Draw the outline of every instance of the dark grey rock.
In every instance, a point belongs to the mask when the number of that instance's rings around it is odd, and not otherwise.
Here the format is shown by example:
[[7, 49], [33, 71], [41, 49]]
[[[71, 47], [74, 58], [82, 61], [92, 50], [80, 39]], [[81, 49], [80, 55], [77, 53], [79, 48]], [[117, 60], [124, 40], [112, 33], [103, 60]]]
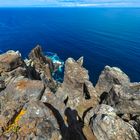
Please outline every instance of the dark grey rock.
[[140, 122], [132, 120], [130, 120], [129, 123], [130, 124], [135, 128], [136, 131], [137, 129], [137, 133], [138, 131], [140, 135]]
[[2, 77], [0, 77], [0, 90], [4, 89], [5, 87], [5, 83]]
[[112, 67], [106, 66], [105, 69], [104, 69], [99, 77], [99, 79], [95, 87], [96, 90], [99, 95], [99, 96], [105, 92], [107, 92], [108, 93], [114, 84], [115, 85], [125, 85], [125, 86], [129, 84], [130, 82], [130, 80], [128, 76], [122, 71], [118, 68], [116, 67]]
[[42, 51], [41, 46], [38, 45], [30, 52], [29, 57], [31, 61], [30, 64], [30, 66], [29, 66], [32, 72], [30, 72], [35, 79], [41, 79], [46, 85], [46, 86], [50, 87], [50, 90], [51, 88], [53, 92], [55, 92], [57, 85], [55, 81], [52, 76], [52, 72], [53, 74], [55, 67], [54, 69], [54, 65], [51, 59], [50, 59], [46, 56], [44, 56]]
[[91, 121], [91, 127], [94, 133], [98, 140], [139, 140], [140, 137], [139, 136], [138, 132], [128, 123], [124, 121], [119, 117], [116, 114], [114, 109], [110, 106], [102, 104], [103, 105], [98, 106], [95, 110]]
[[130, 84], [130, 86], [123, 86], [117, 85], [113, 86], [113, 87], [110, 91], [108, 95], [108, 98], [106, 99], [106, 103], [114, 107], [116, 110], [118, 114], [140, 114], [140, 84], [138, 83], [134, 83], [136, 84]]

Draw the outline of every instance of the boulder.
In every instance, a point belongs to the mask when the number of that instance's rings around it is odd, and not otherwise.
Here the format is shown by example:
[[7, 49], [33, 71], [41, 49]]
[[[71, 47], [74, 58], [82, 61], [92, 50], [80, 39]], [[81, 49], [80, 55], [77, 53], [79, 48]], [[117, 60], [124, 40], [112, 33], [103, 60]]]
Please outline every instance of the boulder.
[[107, 98], [105, 103], [109, 105], [110, 105], [115, 108], [118, 114], [140, 114], [140, 83], [133, 83], [132, 85], [132, 83], [128, 86], [123, 86], [117, 85], [113, 86], [113, 87], [110, 91]]
[[99, 79], [95, 87], [96, 91], [97, 92], [99, 96], [104, 93], [108, 93], [114, 84], [115, 85], [128, 85], [130, 83], [130, 79], [129, 78], [124, 72], [119, 69], [120, 68], [107, 66], [106, 65], [105, 69], [104, 69], [99, 77]]
[[16, 115], [13, 120], [12, 123], [10, 123], [8, 130], [7, 130], [2, 134], [5, 136], [9, 137], [10, 134], [10, 139], [18, 138], [20, 140], [20, 139], [24, 139], [47, 140], [53, 140], [58, 139], [56, 140], [61, 140], [62, 137], [59, 130], [57, 121], [53, 114], [42, 102], [38, 101], [32, 101], [28, 103], [16, 114]]
[[22, 61], [21, 54], [17, 51], [18, 52], [13, 51], [9, 51], [5, 53], [0, 55], [0, 73], [4, 72], [8, 72], [24, 64], [23, 59]]
[[7, 86], [0, 94], [1, 95], [0, 98], [0, 104], [1, 108], [0, 109], [2, 110], [7, 106], [7, 102], [14, 101], [15, 101], [23, 97], [26, 98], [26, 101], [33, 100], [37, 100], [41, 99], [42, 95], [44, 91], [45, 90], [44, 85], [41, 81], [33, 80], [26, 79], [21, 77], [21, 80], [20, 77], [19, 77], [13, 81], [9, 84]]
[[139, 136], [138, 132], [128, 123], [124, 121], [119, 117], [116, 114], [115, 110], [110, 106], [103, 104], [101, 105], [99, 105], [95, 110], [93, 116], [91, 120], [91, 127], [93, 131], [93, 132], [97, 138], [97, 140], [139, 140], [140, 137]]

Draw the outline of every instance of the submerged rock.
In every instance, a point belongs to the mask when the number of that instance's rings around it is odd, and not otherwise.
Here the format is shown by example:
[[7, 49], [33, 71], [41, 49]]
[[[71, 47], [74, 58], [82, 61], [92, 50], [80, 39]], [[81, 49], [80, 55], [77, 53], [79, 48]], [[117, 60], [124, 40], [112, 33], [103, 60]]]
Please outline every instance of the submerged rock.
[[91, 127], [94, 133], [98, 140], [139, 140], [139, 138], [140, 138], [138, 133], [129, 123], [125, 122], [119, 117], [116, 115], [115, 110], [111, 107], [107, 105], [102, 104], [95, 109], [94, 114], [91, 121]]

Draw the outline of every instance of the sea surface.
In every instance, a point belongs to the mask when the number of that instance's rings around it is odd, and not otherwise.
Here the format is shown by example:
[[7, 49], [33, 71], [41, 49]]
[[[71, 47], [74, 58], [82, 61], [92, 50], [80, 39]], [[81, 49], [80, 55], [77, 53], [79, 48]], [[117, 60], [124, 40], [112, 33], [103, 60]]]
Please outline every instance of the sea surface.
[[115, 66], [120, 68], [127, 74], [128, 74], [132, 81], [140, 81], [140, 8], [0, 8], [0, 54], [10, 49], [15, 50], [20, 50], [24, 58], [25, 58], [32, 48], [39, 44], [43, 47], [43, 52], [52, 52], [56, 53], [61, 59], [65, 61], [68, 57], [72, 57], [77, 60], [80, 56], [84, 56], [84, 65], [89, 71], [91, 81], [95, 84], [97, 81], [99, 75], [103, 69], [106, 65]]

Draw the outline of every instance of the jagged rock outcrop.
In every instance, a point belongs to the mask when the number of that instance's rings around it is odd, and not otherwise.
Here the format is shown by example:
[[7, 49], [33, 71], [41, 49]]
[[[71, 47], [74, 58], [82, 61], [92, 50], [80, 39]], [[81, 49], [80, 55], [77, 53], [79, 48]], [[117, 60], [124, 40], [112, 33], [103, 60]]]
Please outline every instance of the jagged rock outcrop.
[[116, 67], [112, 67], [106, 66], [105, 69], [104, 69], [99, 77], [99, 79], [95, 87], [96, 90], [100, 97], [100, 95], [107, 92], [108, 93], [114, 84], [117, 85], [125, 85], [125, 86], [129, 84], [130, 82], [130, 80], [128, 76], [122, 71], [118, 68]]
[[91, 121], [91, 127], [94, 133], [98, 140], [139, 140], [140, 137], [139, 136], [138, 132], [128, 123], [124, 121], [119, 117], [116, 115], [115, 110], [111, 107], [107, 105], [102, 104], [95, 109], [94, 114]]
[[51, 90], [55, 90], [55, 82], [52, 76], [52, 74], [54, 70], [54, 66], [52, 60], [47, 57], [43, 55], [42, 51], [41, 46], [37, 45], [39, 46], [37, 46], [30, 52], [29, 57], [29, 58], [31, 61], [30, 69], [32, 70], [31, 73], [32, 76], [36, 79], [41, 79], [45, 84], [51, 88], [53, 89]]
[[56, 63], [53, 58], [49, 58], [43, 55], [41, 47], [37, 46], [29, 53], [29, 60], [27, 59], [23, 61], [20, 52], [10, 51], [0, 55], [0, 140], [26, 140], [30, 139], [37, 140], [121, 140], [138, 140], [140, 133], [140, 110], [139, 112], [140, 104], [139, 102], [140, 98], [140, 83], [130, 83], [129, 77], [118, 68], [106, 66], [100, 76], [95, 88], [89, 79], [88, 71], [83, 66], [83, 56], [76, 61], [72, 58], [68, 58], [65, 63], [64, 78], [62, 83], [56, 80], [55, 75], [61, 63]]
[[140, 83], [133, 83], [132, 85], [132, 82], [129, 86], [125, 86], [115, 85], [113, 87], [110, 91], [106, 100], [105, 103], [110, 105], [114, 108], [115, 108], [118, 114], [139, 114], [140, 116]]
[[65, 66], [64, 81], [61, 86], [56, 93], [56, 96], [62, 100], [63, 101], [64, 101], [67, 106], [72, 108], [73, 109], [77, 109], [80, 116], [82, 117], [83, 113], [90, 107], [95, 105], [98, 104], [98, 100], [99, 102], [95, 89], [92, 84], [89, 80], [89, 78], [88, 71], [80, 65], [84, 62], [79, 63], [80, 60], [78, 60], [78, 62], [71, 58], [70, 58], [66, 60]]

